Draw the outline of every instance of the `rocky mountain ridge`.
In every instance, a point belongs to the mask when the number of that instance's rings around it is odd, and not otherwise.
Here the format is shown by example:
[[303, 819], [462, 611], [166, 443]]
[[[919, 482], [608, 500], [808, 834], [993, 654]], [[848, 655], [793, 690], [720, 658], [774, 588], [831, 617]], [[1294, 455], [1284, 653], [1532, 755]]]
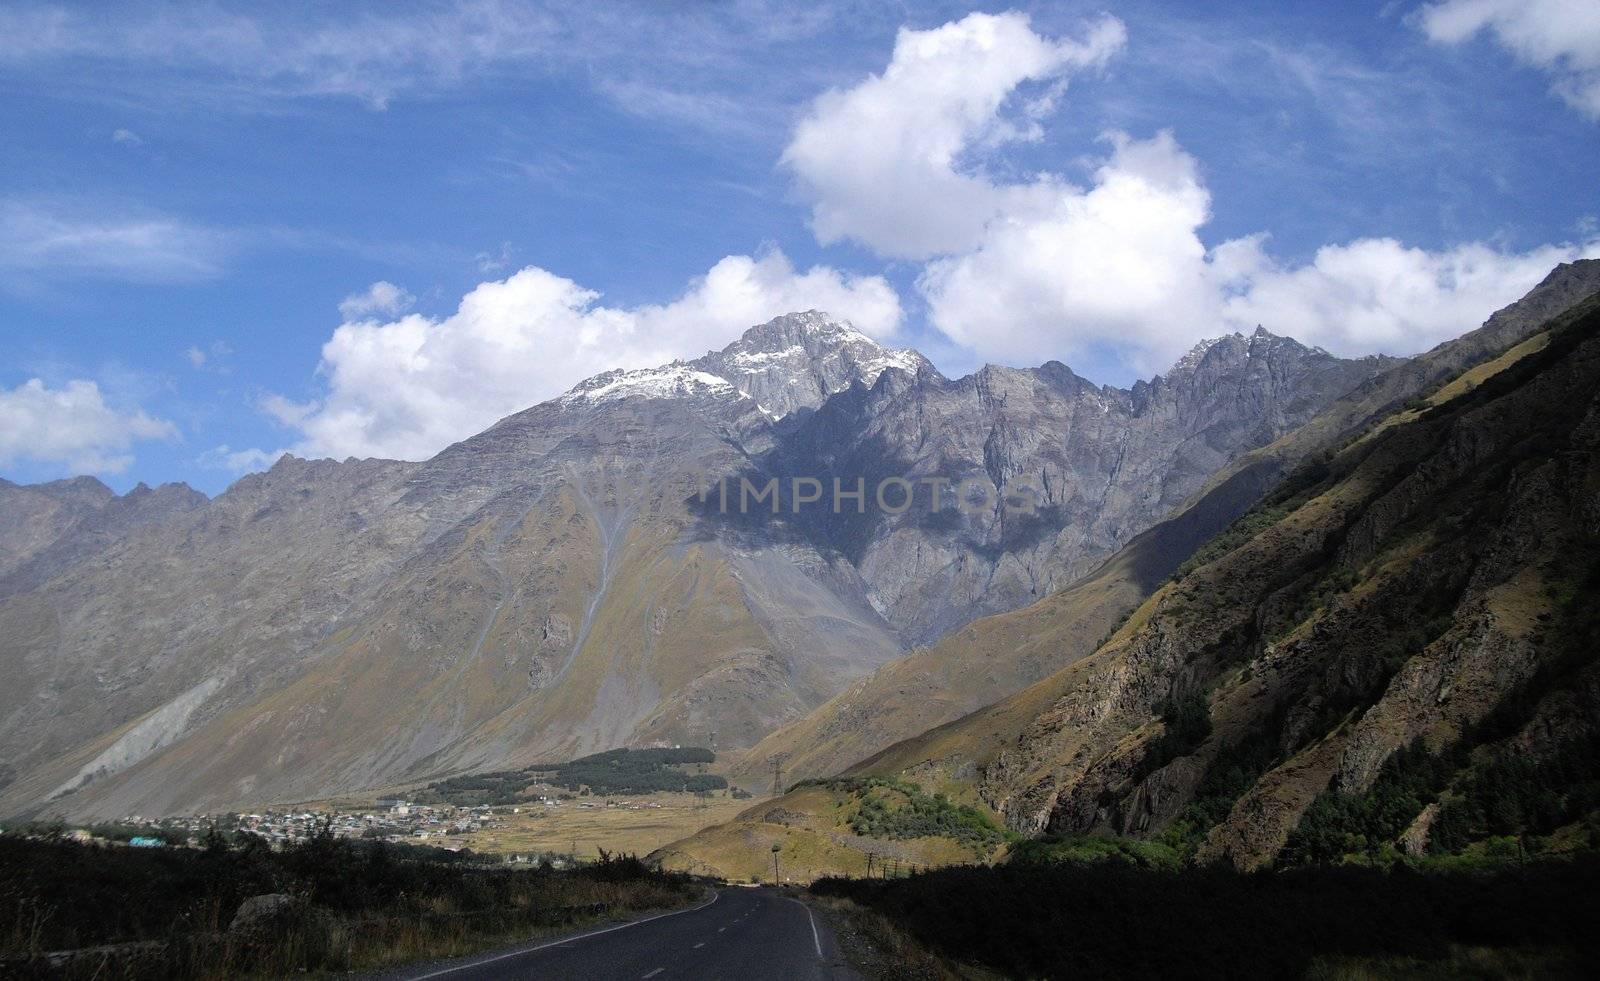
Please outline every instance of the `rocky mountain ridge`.
[[[95, 816], [204, 810], [325, 794], [659, 741], [748, 746], [904, 652], [907, 644], [1059, 585], [1159, 517], [1238, 453], [1269, 441], [1384, 366], [1339, 360], [1269, 335], [1224, 339], [1181, 370], [1123, 393], [1091, 385], [1057, 364], [1026, 371], [993, 368], [952, 382], [914, 354], [888, 350], [816, 313], [779, 318], [699, 361], [599, 376], [421, 462], [284, 460], [227, 491], [43, 564], [0, 595], [0, 658], [18, 683], [0, 697], [0, 753], [18, 777], [0, 793], [0, 812], [39, 811]], [[889, 521], [727, 521], [694, 505], [705, 475], [880, 474], [887, 460], [905, 471], [979, 481], [998, 503], [977, 515], [915, 512]], [[1029, 474], [1046, 490], [1042, 517], [1020, 527], [997, 504]]]
[[[903, 779], [990, 807], [1014, 829], [1034, 836], [1121, 835], [1148, 839], [1178, 855], [1245, 866], [1339, 858], [1352, 849], [1469, 852], [1506, 833], [1555, 849], [1594, 820], [1596, 695], [1591, 594], [1600, 565], [1596, 424], [1600, 395], [1600, 262], [1562, 266], [1523, 302], [1497, 314], [1483, 328], [1359, 387], [1289, 438], [1238, 459], [1176, 517], [1152, 529], [1087, 580], [1024, 610], [975, 622], [939, 646], [892, 663], [819, 710], [786, 741], [804, 754], [818, 744], [837, 761], [845, 718], [881, 730], [895, 703], [873, 704], [889, 681], [948, 689], [1019, 644], [1021, 660], [1047, 660], [1052, 644], [1071, 644], [1090, 615], [1107, 629], [1085, 654], [1008, 697], [886, 748], [845, 773], [849, 779]], [[668, 849], [675, 861], [741, 860], [735, 841], [762, 848], [768, 804]], [[1150, 546], [1205, 507], [1241, 516], [1180, 566], [1164, 565]], [[1287, 458], [1295, 469], [1264, 496], [1217, 508], [1260, 472], [1282, 471]], [[827, 821], [786, 798], [776, 804], [793, 829]], [[829, 795], [812, 786], [792, 796], [826, 809]], [[749, 754], [784, 750], [780, 731]], [[929, 700], [935, 715], [950, 712], [950, 698]]]

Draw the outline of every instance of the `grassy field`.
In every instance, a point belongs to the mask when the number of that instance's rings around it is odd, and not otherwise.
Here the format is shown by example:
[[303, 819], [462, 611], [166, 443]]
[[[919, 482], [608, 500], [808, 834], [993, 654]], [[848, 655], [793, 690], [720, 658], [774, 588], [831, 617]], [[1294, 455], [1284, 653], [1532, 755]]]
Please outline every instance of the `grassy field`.
[[806, 883], [823, 876], [864, 876], [869, 872], [868, 855], [873, 855], [872, 873], [877, 875], [976, 862], [985, 858], [970, 847], [949, 837], [877, 838], [854, 834], [848, 821], [858, 810], [859, 802], [851, 792], [812, 783], [796, 788], [782, 798], [742, 802], [748, 809], [736, 818], [703, 830], [660, 854], [664, 869], [717, 876], [735, 881], [768, 880], [772, 874], [773, 846], [777, 846], [779, 874], [785, 881]]
[[[705, 827], [726, 822], [751, 805], [752, 801], [718, 797], [700, 799], [691, 794], [663, 793], [625, 798], [599, 798], [566, 802], [556, 807], [524, 806], [519, 814], [503, 815], [506, 828], [489, 828], [468, 835], [452, 836], [429, 843], [459, 845], [481, 853], [526, 854], [545, 852], [572, 853], [584, 858], [596, 857], [601, 849], [614, 854], [628, 853], [643, 856], [660, 847], [693, 834]], [[593, 807], [581, 806], [592, 800]]]

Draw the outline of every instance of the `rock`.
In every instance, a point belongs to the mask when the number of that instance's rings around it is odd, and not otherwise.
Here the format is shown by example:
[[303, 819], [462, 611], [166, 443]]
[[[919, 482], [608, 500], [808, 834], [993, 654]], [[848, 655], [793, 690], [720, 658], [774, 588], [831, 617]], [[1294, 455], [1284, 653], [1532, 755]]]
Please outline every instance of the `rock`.
[[1440, 805], [1436, 802], [1427, 805], [1400, 837], [1399, 842], [1406, 854], [1416, 857], [1426, 854], [1431, 828], [1440, 813]]
[[241, 939], [252, 939], [281, 930], [297, 917], [302, 903], [293, 896], [279, 893], [252, 896], [243, 901], [228, 928], [228, 934]]

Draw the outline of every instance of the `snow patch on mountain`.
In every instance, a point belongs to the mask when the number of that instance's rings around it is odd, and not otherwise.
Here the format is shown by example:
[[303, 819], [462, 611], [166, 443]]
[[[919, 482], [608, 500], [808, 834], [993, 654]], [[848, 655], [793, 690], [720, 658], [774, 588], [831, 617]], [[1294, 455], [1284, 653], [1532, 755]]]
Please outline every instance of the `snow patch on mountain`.
[[682, 362], [674, 362], [658, 368], [610, 371], [582, 382], [561, 399], [563, 403], [612, 401], [627, 398], [660, 399], [709, 395], [743, 394], [722, 377], [695, 369]]

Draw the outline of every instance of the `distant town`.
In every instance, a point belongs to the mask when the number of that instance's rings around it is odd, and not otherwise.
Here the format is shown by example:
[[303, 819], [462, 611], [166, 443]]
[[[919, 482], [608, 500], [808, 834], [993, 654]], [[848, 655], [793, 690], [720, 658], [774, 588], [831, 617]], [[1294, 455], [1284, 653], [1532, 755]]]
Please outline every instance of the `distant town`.
[[[139, 848], [202, 847], [213, 834], [232, 840], [249, 837], [279, 849], [324, 833], [337, 838], [419, 846], [501, 862], [547, 862], [558, 865], [585, 852], [597, 855], [603, 841], [642, 849], [698, 827], [690, 812], [734, 808], [751, 795], [705, 770], [716, 758], [711, 750], [676, 746], [610, 750], [565, 763], [445, 778], [423, 786], [367, 800], [356, 798], [306, 803], [254, 812], [165, 817], [130, 815], [115, 821], [76, 826], [37, 821], [0, 830], [34, 837], [59, 837]], [[660, 818], [632, 821], [605, 817], [629, 811], [658, 813]], [[608, 825], [649, 826], [642, 837], [603, 826]]]
[[[515, 818], [536, 818], [541, 813], [564, 809], [584, 811], [650, 811], [663, 809], [661, 801], [602, 798], [584, 799], [565, 794], [535, 797], [522, 804], [508, 806], [431, 804], [398, 798], [383, 798], [370, 808], [266, 810], [256, 813], [170, 817], [151, 819], [134, 814], [116, 822], [78, 827], [54, 826], [38, 823], [0, 828], [0, 832], [59, 835], [75, 841], [126, 845], [132, 847], [201, 847], [213, 830], [229, 838], [251, 834], [276, 847], [303, 841], [325, 831], [340, 839], [381, 840], [392, 844], [423, 845], [455, 852], [471, 849], [473, 836], [487, 830], [508, 829]], [[505, 856], [507, 861], [531, 860], [530, 856]]]

